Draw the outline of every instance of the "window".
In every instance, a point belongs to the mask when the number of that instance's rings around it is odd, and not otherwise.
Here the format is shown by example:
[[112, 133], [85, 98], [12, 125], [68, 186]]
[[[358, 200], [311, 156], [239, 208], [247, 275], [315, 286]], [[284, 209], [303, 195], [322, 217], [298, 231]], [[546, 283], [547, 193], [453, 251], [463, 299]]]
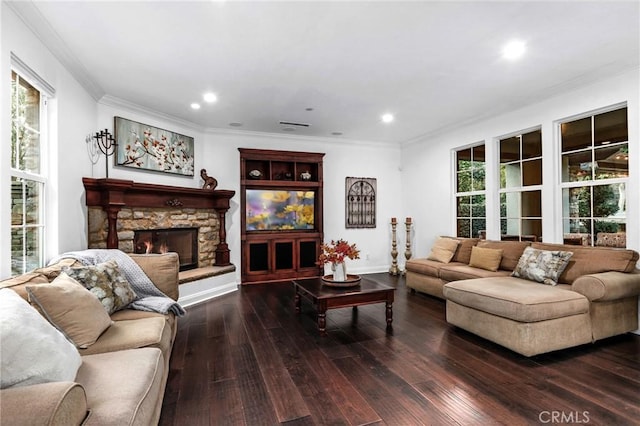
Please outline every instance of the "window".
[[486, 229], [485, 188], [485, 145], [483, 144], [469, 148], [456, 151], [456, 196], [457, 236], [462, 237], [479, 237]]
[[43, 150], [45, 143], [44, 132], [46, 96], [15, 71], [11, 72], [11, 157], [10, 164], [11, 186], [10, 196], [11, 206], [11, 275], [18, 275], [42, 265], [44, 249], [44, 193], [46, 178], [41, 160], [45, 158]]
[[563, 223], [564, 242], [572, 244], [626, 247], [626, 191], [629, 167], [627, 107], [617, 109], [560, 124], [561, 139], [561, 156]]
[[542, 140], [540, 129], [499, 140], [500, 170], [500, 214], [501, 240], [516, 240], [541, 241], [542, 235]]

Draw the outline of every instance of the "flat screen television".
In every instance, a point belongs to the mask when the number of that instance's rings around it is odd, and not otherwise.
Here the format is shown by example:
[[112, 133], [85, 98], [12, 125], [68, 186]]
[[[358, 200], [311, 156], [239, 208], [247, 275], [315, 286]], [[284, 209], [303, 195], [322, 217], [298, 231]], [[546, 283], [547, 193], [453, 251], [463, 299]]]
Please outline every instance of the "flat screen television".
[[314, 217], [315, 211], [315, 191], [290, 191], [278, 190], [246, 189], [246, 213], [245, 222], [247, 231], [294, 230], [310, 230], [315, 229]]

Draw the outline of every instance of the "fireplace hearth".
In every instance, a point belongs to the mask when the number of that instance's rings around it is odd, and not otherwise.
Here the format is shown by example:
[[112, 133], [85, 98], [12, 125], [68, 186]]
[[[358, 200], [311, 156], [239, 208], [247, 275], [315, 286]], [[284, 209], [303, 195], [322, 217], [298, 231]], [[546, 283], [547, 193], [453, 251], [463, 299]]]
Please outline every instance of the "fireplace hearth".
[[176, 252], [179, 257], [180, 267], [180, 271], [194, 269], [198, 267], [198, 228], [180, 228], [176, 229], [135, 230], [133, 239], [134, 253], [141, 254]]

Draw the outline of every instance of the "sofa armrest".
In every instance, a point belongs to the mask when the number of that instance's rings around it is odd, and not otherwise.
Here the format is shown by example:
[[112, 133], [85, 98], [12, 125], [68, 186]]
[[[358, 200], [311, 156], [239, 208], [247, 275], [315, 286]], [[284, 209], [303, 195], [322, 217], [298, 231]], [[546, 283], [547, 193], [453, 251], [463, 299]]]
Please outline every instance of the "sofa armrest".
[[640, 293], [640, 274], [638, 271], [630, 273], [616, 272], [613, 271], [581, 276], [574, 281], [571, 287], [573, 290], [585, 296], [591, 301], [599, 301], [597, 302], [616, 300], [636, 296]]
[[177, 301], [179, 296], [179, 259], [177, 253], [172, 252], [163, 254], [128, 254], [141, 268], [159, 290], [172, 299]]
[[81, 425], [87, 416], [87, 402], [84, 388], [80, 384], [73, 382], [52, 382], [5, 389], [0, 391], [0, 408], [2, 424], [12, 425], [24, 424], [35, 425]]

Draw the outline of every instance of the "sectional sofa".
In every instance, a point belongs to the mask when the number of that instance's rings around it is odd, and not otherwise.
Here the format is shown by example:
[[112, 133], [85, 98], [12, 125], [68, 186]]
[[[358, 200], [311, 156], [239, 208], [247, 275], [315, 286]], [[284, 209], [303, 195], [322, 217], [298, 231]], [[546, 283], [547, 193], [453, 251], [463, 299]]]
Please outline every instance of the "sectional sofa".
[[[2, 380], [4, 388], [0, 392], [1, 425], [150, 425], [158, 423], [168, 374], [169, 361], [177, 329], [177, 318], [174, 312], [161, 313], [127, 308], [118, 310], [104, 318], [103, 306], [85, 289], [80, 289], [61, 274], [62, 268], [82, 269], [75, 259], [63, 259], [54, 265], [0, 282], [0, 303], [4, 310], [0, 315], [4, 323], [2, 329]], [[129, 255], [155, 286], [173, 302], [178, 300], [178, 277], [179, 263], [177, 253], [159, 255]], [[9, 320], [21, 325], [12, 328]], [[61, 331], [54, 330], [54, 323]]]
[[[406, 284], [413, 292], [418, 291], [446, 300], [446, 317], [448, 322], [526, 356], [530, 356], [584, 344], [638, 329], [638, 296], [640, 292], [640, 272], [636, 267], [639, 256], [635, 250], [515, 241], [491, 241], [468, 238], [453, 238], [457, 243], [450, 260], [445, 262], [427, 258], [410, 259], [406, 265]], [[522, 276], [514, 276], [514, 270], [519, 270], [525, 251], [529, 247], [528, 253], [570, 253], [566, 265], [554, 282], [544, 284]], [[472, 256], [474, 251], [495, 254], [491, 267], [484, 265]]]

